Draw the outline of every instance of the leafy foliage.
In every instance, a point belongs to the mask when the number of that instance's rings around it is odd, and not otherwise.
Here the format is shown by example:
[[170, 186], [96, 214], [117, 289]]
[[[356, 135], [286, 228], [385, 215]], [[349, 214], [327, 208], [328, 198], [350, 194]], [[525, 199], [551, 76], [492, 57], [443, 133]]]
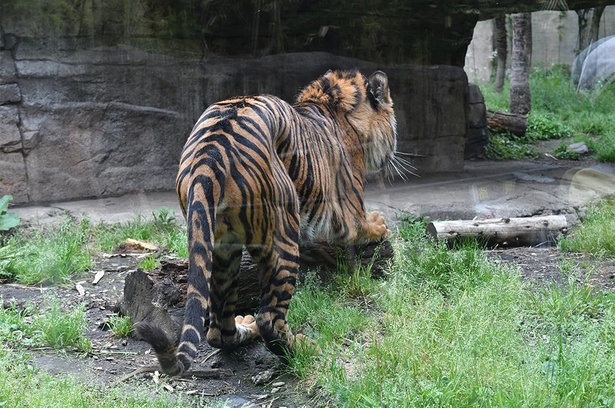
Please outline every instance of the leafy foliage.
[[0, 198], [0, 232], [7, 231], [15, 227], [19, 224], [19, 216], [15, 214], [8, 213], [8, 207], [10, 202], [13, 198], [12, 195], [5, 195]]
[[560, 121], [554, 118], [553, 115], [529, 113], [528, 121], [528, 125], [526, 133], [526, 138], [533, 140], [559, 139], [572, 136], [572, 129]]
[[489, 140], [489, 144], [485, 150], [485, 154], [488, 158], [497, 159], [514, 159], [533, 158], [538, 156], [538, 152], [532, 142], [526, 138], [520, 137], [510, 133], [495, 133], [490, 135]]

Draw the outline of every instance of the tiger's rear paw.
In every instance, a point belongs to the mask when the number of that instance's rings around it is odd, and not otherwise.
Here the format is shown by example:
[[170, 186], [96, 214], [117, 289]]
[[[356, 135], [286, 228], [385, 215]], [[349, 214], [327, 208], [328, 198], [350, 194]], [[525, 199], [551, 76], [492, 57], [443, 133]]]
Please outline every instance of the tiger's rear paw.
[[393, 233], [387, 227], [385, 219], [377, 211], [373, 211], [366, 214], [366, 219], [368, 226], [368, 239], [373, 240], [384, 239], [389, 237]]
[[259, 331], [254, 316], [250, 315], [243, 316], [239, 315], [235, 317], [235, 323], [237, 332], [239, 336], [239, 343], [244, 344], [249, 342], [259, 337]]

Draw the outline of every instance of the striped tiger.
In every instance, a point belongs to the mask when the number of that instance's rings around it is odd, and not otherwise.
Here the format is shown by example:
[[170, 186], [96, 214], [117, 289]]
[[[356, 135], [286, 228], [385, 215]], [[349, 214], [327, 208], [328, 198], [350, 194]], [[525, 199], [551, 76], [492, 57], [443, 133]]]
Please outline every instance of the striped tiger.
[[[183, 149], [176, 184], [180, 204], [187, 221], [189, 252], [188, 288], [184, 322], [178, 347], [160, 328], [143, 322], [136, 327], [139, 335], [153, 346], [163, 371], [173, 376], [189, 369], [203, 335], [211, 346], [228, 351], [262, 336], [269, 350], [281, 356], [291, 353], [297, 338], [288, 327], [286, 317], [297, 279], [300, 241], [319, 239], [340, 243], [355, 243], [380, 240], [391, 234], [383, 217], [376, 212], [365, 213], [364, 188], [367, 173], [380, 171], [393, 162], [396, 145], [396, 122], [386, 74], [378, 70], [368, 78], [354, 70], [328, 72], [301, 91], [293, 106], [272, 95], [238, 97], [213, 104], [198, 119]], [[261, 298], [257, 316], [236, 316], [237, 280], [244, 245], [258, 267]]]

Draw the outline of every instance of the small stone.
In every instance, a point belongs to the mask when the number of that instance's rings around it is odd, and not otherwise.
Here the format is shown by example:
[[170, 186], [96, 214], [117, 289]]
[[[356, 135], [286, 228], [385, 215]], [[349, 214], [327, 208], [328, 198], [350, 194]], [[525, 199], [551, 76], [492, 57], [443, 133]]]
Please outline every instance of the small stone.
[[253, 381], [255, 385], [260, 385], [268, 382], [272, 379], [275, 374], [274, 370], [269, 369], [267, 370], [262, 372], [252, 377], [252, 381]]
[[271, 393], [274, 394], [280, 391], [283, 388], [278, 387], [274, 387], [273, 389], [272, 387]]
[[272, 384], [272, 387], [281, 387], [285, 385], [285, 382], [281, 381], [277, 382], [276, 382]]
[[584, 154], [589, 152], [589, 148], [587, 146], [585, 142], [576, 142], [578, 143], [573, 143], [568, 146], [566, 150], [568, 152], [574, 152], [580, 154]]

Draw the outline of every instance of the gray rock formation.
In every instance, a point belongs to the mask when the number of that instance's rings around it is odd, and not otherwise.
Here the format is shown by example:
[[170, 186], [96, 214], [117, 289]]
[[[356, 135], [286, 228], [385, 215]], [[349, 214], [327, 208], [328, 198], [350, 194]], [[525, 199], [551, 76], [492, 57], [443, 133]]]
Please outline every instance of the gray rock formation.
[[409, 66], [381, 67], [373, 63], [322, 53], [285, 54], [253, 59], [215, 59], [194, 61], [147, 53], [132, 47], [100, 47], [79, 51], [50, 51], [41, 45], [26, 41], [8, 42], [5, 37], [4, 45], [11, 44], [11, 49], [0, 50], [0, 192], [13, 194], [16, 203], [41, 202], [119, 195], [124, 193], [173, 189], [179, 155], [192, 126], [200, 114], [208, 105], [221, 99], [244, 94], [270, 93], [291, 101], [301, 88], [331, 68], [359, 68], [367, 74], [376, 69], [384, 69], [389, 76], [399, 124], [399, 150], [424, 155], [413, 160], [420, 174], [461, 170], [463, 166], [465, 139], [468, 127], [468, 83], [462, 68], [446, 66]]

